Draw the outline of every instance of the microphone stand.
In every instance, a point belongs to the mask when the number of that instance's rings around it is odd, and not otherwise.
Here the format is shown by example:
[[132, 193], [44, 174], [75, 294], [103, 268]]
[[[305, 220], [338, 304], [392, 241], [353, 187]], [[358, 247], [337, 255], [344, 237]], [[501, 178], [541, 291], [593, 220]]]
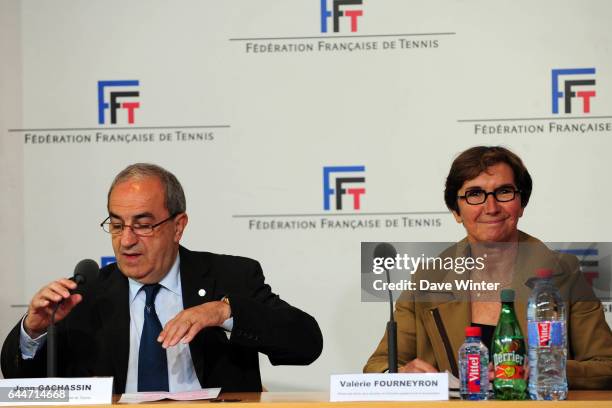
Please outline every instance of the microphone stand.
[[51, 316], [51, 320], [50, 324], [47, 329], [47, 377], [52, 378], [57, 377], [57, 347], [56, 334], [55, 317], [56, 313], [62, 302], [58, 302], [54, 307]]
[[[397, 347], [397, 324], [394, 319], [393, 310], [393, 297], [392, 293], [390, 289], [388, 289], [389, 300], [390, 314], [390, 318], [387, 324], [387, 334], [388, 356], [388, 373], [397, 373], [398, 362]], [[388, 286], [390, 283], [390, 275], [389, 270], [385, 268]]]

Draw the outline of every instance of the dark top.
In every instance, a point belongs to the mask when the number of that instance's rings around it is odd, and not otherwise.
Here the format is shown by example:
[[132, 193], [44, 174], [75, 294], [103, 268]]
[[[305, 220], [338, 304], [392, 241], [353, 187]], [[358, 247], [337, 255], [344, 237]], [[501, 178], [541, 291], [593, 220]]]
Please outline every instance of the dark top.
[[496, 326], [489, 325], [471, 322], [471, 326], [481, 328], [481, 340], [484, 345], [488, 348], [490, 357], [491, 357], [492, 344], [493, 336]]

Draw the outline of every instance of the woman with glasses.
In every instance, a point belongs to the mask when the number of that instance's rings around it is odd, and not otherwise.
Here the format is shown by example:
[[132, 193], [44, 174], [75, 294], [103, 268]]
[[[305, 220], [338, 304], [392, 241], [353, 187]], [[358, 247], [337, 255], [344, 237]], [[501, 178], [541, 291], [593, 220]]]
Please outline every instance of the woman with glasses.
[[[468, 326], [481, 326], [483, 343], [491, 350], [491, 340], [501, 309], [499, 294], [503, 288], [513, 288], [516, 293], [515, 310], [522, 332], [526, 336], [526, 307], [536, 269], [549, 268], [553, 270], [553, 280], [567, 304], [568, 350], [567, 376], [570, 388], [612, 389], [612, 334], [605, 320], [601, 302], [596, 298], [580, 272], [578, 258], [552, 251], [544, 243], [518, 229], [518, 223], [529, 201], [532, 189], [532, 179], [522, 161], [516, 154], [502, 147], [478, 146], [462, 152], [453, 162], [446, 181], [445, 202], [457, 222], [464, 226], [467, 237], [439, 256], [467, 256], [486, 259], [484, 268], [471, 268], [466, 277], [473, 281], [495, 283], [495, 290], [486, 292], [478, 289], [455, 290], [450, 292], [405, 291], [396, 303], [395, 316], [398, 326], [398, 372], [435, 372], [448, 370], [457, 376], [457, 353], [464, 340], [464, 329]], [[364, 372], [383, 372], [389, 369], [386, 334], [364, 367]], [[431, 271], [419, 271], [413, 279], [431, 278]], [[454, 279], [458, 276], [452, 270], [443, 279]]]

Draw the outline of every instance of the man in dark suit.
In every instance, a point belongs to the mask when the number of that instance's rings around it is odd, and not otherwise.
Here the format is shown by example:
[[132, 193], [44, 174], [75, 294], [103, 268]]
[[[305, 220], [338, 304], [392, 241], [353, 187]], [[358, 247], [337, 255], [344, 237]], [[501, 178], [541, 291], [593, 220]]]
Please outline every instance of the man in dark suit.
[[190, 251], [178, 244], [188, 221], [183, 190], [176, 177], [161, 167], [149, 164], [137, 164], [126, 167], [115, 179], [108, 193], [109, 216], [101, 225], [111, 236], [117, 263], [101, 269], [99, 278], [86, 284], [75, 293], [76, 283], [67, 279], [60, 279], [42, 288], [31, 300], [27, 313], [5, 340], [1, 355], [2, 371], [5, 377], [40, 377], [46, 374], [46, 349], [45, 338], [52, 308], [61, 302], [57, 314], [59, 376], [114, 376], [114, 393], [162, 390], [179, 391], [199, 388], [222, 387], [224, 391], [262, 391], [257, 352], [265, 353], [273, 364], [308, 365], [318, 357], [322, 349], [322, 335], [314, 318], [280, 299], [264, 281], [262, 270], [256, 261], [246, 258]]

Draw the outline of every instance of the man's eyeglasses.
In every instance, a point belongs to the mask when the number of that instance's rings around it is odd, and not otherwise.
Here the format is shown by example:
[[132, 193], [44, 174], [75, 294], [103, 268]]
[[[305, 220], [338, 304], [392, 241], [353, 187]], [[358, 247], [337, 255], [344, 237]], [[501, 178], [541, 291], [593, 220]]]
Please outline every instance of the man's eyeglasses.
[[490, 192], [487, 192], [481, 189], [475, 189], [466, 191], [464, 196], [457, 196], [457, 198], [466, 200], [467, 204], [474, 205], [478, 205], [484, 203], [489, 195], [493, 195], [493, 196], [497, 202], [507, 202], [511, 201], [515, 199], [516, 195], [521, 193], [521, 191], [510, 187], [502, 187]]
[[113, 235], [121, 235], [125, 228], [130, 228], [135, 235], [140, 236], [151, 236], [153, 233], [155, 228], [172, 219], [179, 214], [174, 214], [169, 217], [157, 223], [153, 224], [143, 224], [137, 223], [130, 225], [125, 224], [122, 222], [115, 222], [110, 219], [110, 216], [105, 219], [100, 225], [100, 226], [104, 231]]

